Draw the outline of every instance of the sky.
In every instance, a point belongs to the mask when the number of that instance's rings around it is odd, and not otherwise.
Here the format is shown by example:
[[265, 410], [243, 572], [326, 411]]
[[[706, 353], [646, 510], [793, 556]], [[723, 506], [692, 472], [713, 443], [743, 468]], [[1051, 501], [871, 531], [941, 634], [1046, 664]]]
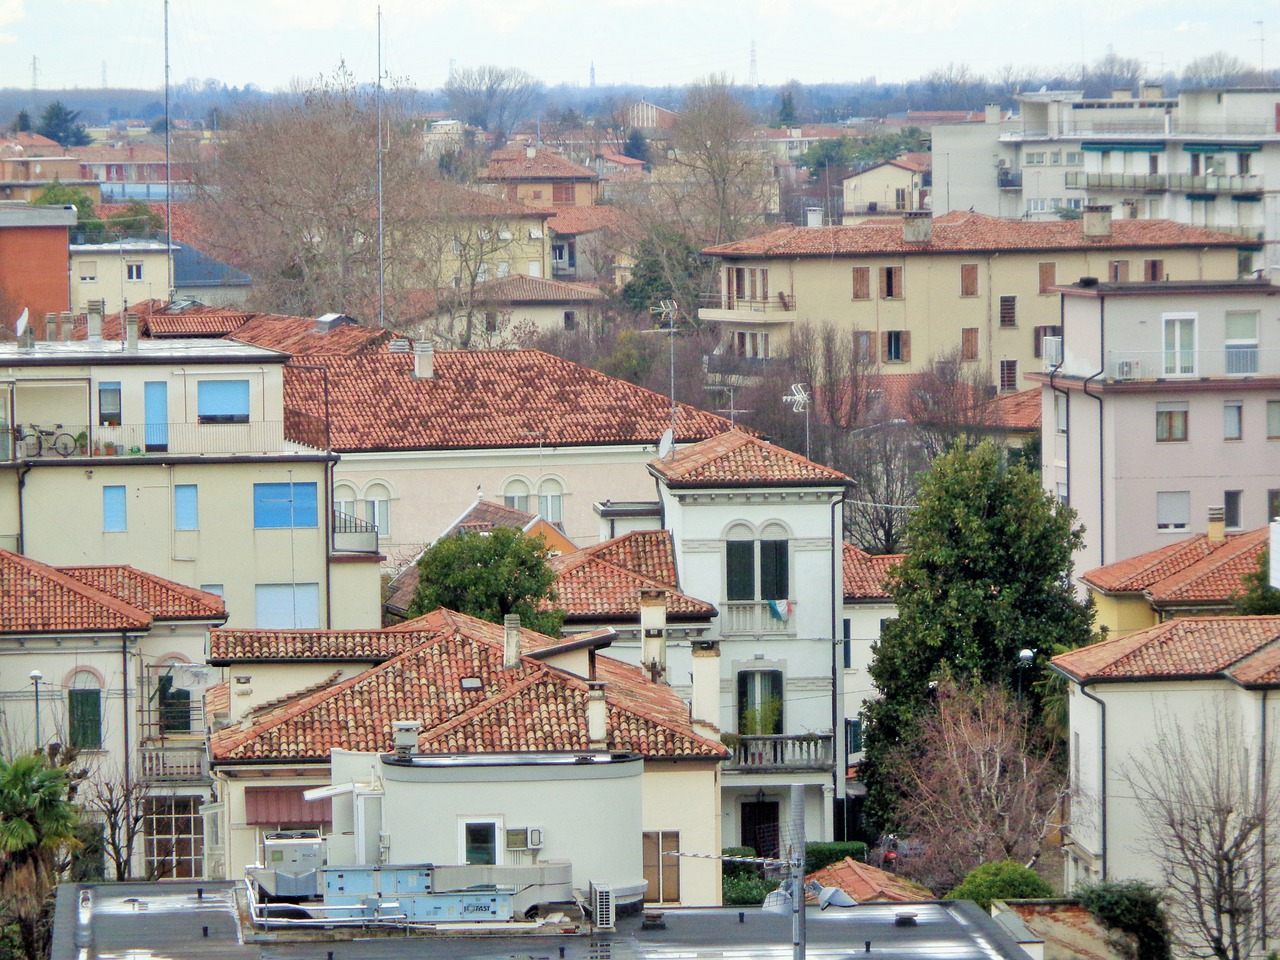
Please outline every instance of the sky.
[[[991, 76], [1005, 66], [1048, 68], [1093, 61], [1109, 52], [1142, 60], [1153, 75], [1177, 70], [1196, 57], [1222, 49], [1254, 65], [1280, 68], [1280, 0], [1237, 0], [1223, 6], [1196, 0], [570, 0], [382, 0], [383, 73], [425, 90], [444, 84], [452, 61], [460, 68], [490, 64], [521, 67], [546, 84], [588, 84], [593, 63], [597, 84], [683, 85], [707, 74], [724, 73], [737, 83], [750, 82], [753, 43], [758, 83], [910, 80], [954, 63]], [[357, 77], [377, 77], [377, 0], [169, 0], [171, 81], [214, 78], [230, 85], [278, 89], [328, 73], [344, 60]], [[163, 0], [0, 0], [0, 87], [32, 87], [33, 57], [38, 88], [103, 87], [163, 88]]]

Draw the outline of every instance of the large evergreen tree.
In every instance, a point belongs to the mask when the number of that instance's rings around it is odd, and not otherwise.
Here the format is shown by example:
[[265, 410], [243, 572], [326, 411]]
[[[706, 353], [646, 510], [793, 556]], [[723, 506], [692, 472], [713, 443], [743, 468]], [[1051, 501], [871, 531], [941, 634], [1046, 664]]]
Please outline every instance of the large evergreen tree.
[[46, 107], [36, 128], [36, 132], [57, 142], [64, 147], [89, 145], [92, 141], [82, 123], [78, 122], [79, 112], [68, 109], [61, 101], [54, 101]]

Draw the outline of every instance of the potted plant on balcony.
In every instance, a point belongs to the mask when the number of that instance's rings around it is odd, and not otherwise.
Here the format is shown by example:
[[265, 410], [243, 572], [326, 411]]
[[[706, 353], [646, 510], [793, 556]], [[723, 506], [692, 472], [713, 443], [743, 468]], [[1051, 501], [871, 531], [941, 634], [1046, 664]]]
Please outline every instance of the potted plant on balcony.
[[87, 431], [80, 431], [75, 438], [76, 449], [79, 454], [85, 454], [88, 450], [88, 436]]
[[103, 451], [106, 456], [114, 456], [116, 453], [116, 445], [114, 441], [109, 440], [104, 443]]

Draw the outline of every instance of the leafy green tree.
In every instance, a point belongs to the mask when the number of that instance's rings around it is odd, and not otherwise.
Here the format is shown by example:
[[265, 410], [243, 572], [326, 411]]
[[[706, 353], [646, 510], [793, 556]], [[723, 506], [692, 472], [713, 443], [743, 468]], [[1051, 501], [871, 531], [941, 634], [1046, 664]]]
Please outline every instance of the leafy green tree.
[[621, 289], [621, 299], [627, 307], [644, 312], [664, 299], [675, 299], [680, 307], [682, 316], [696, 316], [699, 296], [707, 280], [708, 261], [703, 259], [691, 237], [675, 227], [658, 225], [638, 242], [636, 262], [630, 279]]
[[135, 199], [129, 201], [125, 208], [110, 215], [104, 222], [105, 229], [112, 235], [123, 237], [127, 236], [144, 237], [163, 230], [164, 220], [158, 211], [150, 205], [140, 200]]
[[47, 955], [49, 901], [57, 882], [57, 865], [60, 853], [75, 843], [77, 809], [68, 798], [71, 784], [66, 768], [52, 764], [43, 754], [31, 753], [8, 760], [0, 759], [0, 923], [13, 924], [16, 928], [23, 951], [30, 960]]
[[529, 537], [518, 529], [498, 527], [486, 534], [468, 532], [442, 538], [425, 550], [418, 562], [419, 584], [409, 611], [412, 618], [442, 607], [500, 624], [508, 613], [520, 615], [522, 625], [552, 637], [558, 636], [564, 619], [563, 611], [550, 606], [557, 598], [554, 588], [556, 576], [548, 563], [550, 552], [541, 536]]
[[798, 119], [794, 96], [790, 91], [782, 92], [776, 123], [777, 127], [791, 127], [798, 125]]
[[16, 116], [12, 128], [14, 132], [29, 132], [32, 128], [30, 114], [26, 109], [21, 109]]
[[1170, 960], [1172, 932], [1164, 904], [1164, 894], [1158, 889], [1145, 881], [1125, 880], [1089, 884], [1076, 889], [1074, 895], [1099, 922], [1110, 928], [1120, 930], [1133, 936], [1136, 942], [1136, 960]]
[[64, 147], [88, 145], [92, 142], [83, 124], [78, 122], [79, 112], [68, 109], [61, 101], [54, 101], [46, 107], [36, 128], [36, 132], [57, 142]]
[[1280, 614], [1280, 589], [1271, 586], [1269, 582], [1269, 547], [1262, 551], [1257, 569], [1242, 575], [1244, 590], [1234, 598], [1235, 613], [1243, 615], [1265, 615]]
[[647, 164], [651, 162], [650, 144], [639, 130], [632, 130], [623, 146], [623, 155], [633, 159], [639, 160]]
[[89, 193], [79, 188], [67, 186], [56, 180], [31, 202], [35, 205], [65, 206], [74, 205], [77, 212], [76, 232], [78, 236], [75, 242], [97, 242], [104, 239], [106, 225], [97, 215], [95, 202]]
[[989, 909], [993, 900], [1046, 898], [1054, 896], [1054, 889], [1031, 869], [1011, 861], [982, 864], [970, 871], [959, 884], [948, 893], [947, 899], [961, 899], [973, 901], [985, 910]]
[[858, 139], [844, 137], [834, 140], [823, 140], [816, 143], [797, 160], [798, 165], [808, 167], [813, 174], [828, 166], [837, 167], [865, 168], [874, 164], [899, 157], [904, 153], [920, 149], [921, 130], [912, 126], [898, 133], [881, 135]]
[[[894, 747], [913, 736], [917, 723], [931, 701], [931, 685], [945, 664], [958, 680], [1001, 685], [1027, 700], [1034, 720], [1040, 715], [1033, 685], [1050, 649], [1072, 648], [1089, 641], [1093, 609], [1075, 598], [1070, 581], [1072, 554], [1082, 543], [1083, 528], [1073, 526], [1076, 514], [1043, 490], [1037, 477], [1021, 466], [1006, 466], [1000, 450], [988, 440], [971, 449], [958, 447], [936, 459], [920, 486], [916, 509], [908, 519], [904, 560], [890, 574], [889, 589], [900, 616], [886, 623], [869, 671], [880, 696], [866, 705], [866, 759], [863, 770], [871, 791], [871, 814], [888, 823], [894, 822], [897, 799], [889, 766]], [[1029, 666], [1018, 657], [1023, 648], [1034, 652]]]

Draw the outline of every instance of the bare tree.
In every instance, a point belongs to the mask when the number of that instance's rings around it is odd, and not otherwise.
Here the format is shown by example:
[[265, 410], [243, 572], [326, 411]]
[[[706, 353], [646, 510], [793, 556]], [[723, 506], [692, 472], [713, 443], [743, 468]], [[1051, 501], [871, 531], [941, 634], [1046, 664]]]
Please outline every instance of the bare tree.
[[541, 84], [529, 74], [519, 69], [488, 65], [456, 70], [443, 89], [451, 108], [462, 121], [481, 127], [494, 136], [499, 145], [505, 142], [515, 124], [527, 116], [541, 90]]
[[[136, 778], [126, 778], [118, 771], [91, 776], [83, 789], [82, 808], [101, 825], [103, 850], [109, 863], [112, 877], [117, 880], [134, 879], [137, 857], [141, 852], [139, 845], [146, 835], [147, 820], [153, 812], [157, 795], [150, 781]], [[169, 848], [152, 850], [142, 879], [150, 881], [165, 878], [172, 873], [172, 840], [159, 841]]]
[[931, 361], [927, 368], [916, 377], [906, 401], [905, 415], [915, 427], [919, 440], [926, 455], [930, 460], [958, 443], [973, 445], [978, 443], [991, 420], [991, 394], [989, 373], [986, 367], [975, 361], [963, 361], [961, 349], [957, 347]]
[[1224, 51], [1218, 51], [1193, 60], [1185, 67], [1182, 77], [1182, 86], [1190, 88], [1206, 88], [1235, 86], [1255, 75], [1256, 71], [1242, 59]]
[[929, 464], [912, 426], [899, 419], [882, 419], [850, 432], [852, 468], [849, 472], [856, 485], [846, 501], [845, 536], [864, 550], [876, 554], [899, 553], [904, 546], [908, 517], [913, 508], [920, 477]]
[[1028, 712], [1004, 687], [963, 686], [948, 674], [936, 683], [934, 708], [922, 719], [914, 737], [895, 752], [889, 772], [908, 801], [903, 804], [901, 830], [908, 836], [927, 840], [927, 849], [917, 857], [903, 859], [899, 869], [935, 889], [949, 889], [978, 864], [1009, 859], [1029, 865], [1036, 860], [1064, 787], [1050, 756], [1031, 741]]
[[1267, 855], [1267, 830], [1280, 821], [1280, 793], [1273, 772], [1257, 759], [1274, 753], [1275, 744], [1264, 744], [1247, 733], [1232, 705], [1225, 697], [1215, 707], [1202, 709], [1188, 728], [1167, 717], [1158, 720], [1153, 747], [1132, 755], [1126, 780], [1146, 817], [1146, 848], [1158, 864], [1168, 895], [1175, 934], [1188, 956], [1240, 960], [1261, 955], [1264, 937], [1280, 928], [1280, 906], [1277, 902], [1280, 874], [1275, 855]]

